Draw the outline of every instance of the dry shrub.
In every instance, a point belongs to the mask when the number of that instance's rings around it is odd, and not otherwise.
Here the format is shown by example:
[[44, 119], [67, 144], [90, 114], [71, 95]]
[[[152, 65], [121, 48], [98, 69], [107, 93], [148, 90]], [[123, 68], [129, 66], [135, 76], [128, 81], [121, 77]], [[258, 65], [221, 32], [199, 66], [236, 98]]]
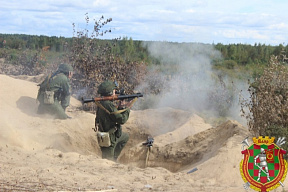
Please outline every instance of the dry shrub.
[[242, 115], [246, 117], [248, 124], [249, 129], [257, 136], [262, 135], [278, 136], [281, 131], [280, 129], [285, 129], [285, 132], [287, 132], [288, 124], [288, 73], [287, 60], [283, 59], [287, 57], [279, 56], [272, 56], [269, 64], [264, 70], [263, 75], [259, 78], [256, 79], [253, 83], [249, 83], [250, 100], [242, 100], [241, 105], [241, 109]]
[[[97, 86], [105, 80], [116, 80], [121, 88], [125, 89], [126, 93], [132, 93], [134, 89], [144, 77], [146, 73], [146, 64], [142, 62], [125, 62], [118, 56], [113, 55], [111, 51], [112, 46], [120, 40], [120, 38], [109, 41], [98, 40], [98, 37], [111, 32], [111, 29], [104, 29], [106, 24], [107, 24], [113, 20], [110, 18], [105, 20], [103, 16], [97, 21], [95, 21], [92, 33], [90, 34], [88, 29], [84, 29], [83, 31], [77, 31], [77, 37], [73, 37], [73, 45], [71, 51], [70, 60], [74, 63], [74, 67], [76, 71], [73, 80], [72, 88], [74, 93], [79, 97], [92, 97], [97, 95]], [[86, 14], [86, 23], [88, 27], [89, 19], [88, 14]]]

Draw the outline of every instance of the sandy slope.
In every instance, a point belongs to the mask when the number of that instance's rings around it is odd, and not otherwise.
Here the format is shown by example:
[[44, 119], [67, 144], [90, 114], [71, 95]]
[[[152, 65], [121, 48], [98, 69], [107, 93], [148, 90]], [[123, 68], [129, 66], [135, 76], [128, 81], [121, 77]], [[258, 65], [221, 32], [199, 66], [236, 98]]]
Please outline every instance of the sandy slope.
[[[170, 108], [144, 110], [131, 112], [130, 118], [124, 128], [130, 135], [130, 139], [120, 158], [118, 163], [101, 159], [101, 153], [92, 129], [94, 122], [95, 115], [77, 109], [82, 103], [72, 98], [68, 112], [72, 119], [64, 120], [55, 120], [49, 116], [41, 116], [36, 114], [37, 106], [35, 99], [37, 92], [37, 84], [29, 81], [12, 78], [4, 75], [0, 75], [0, 157], [0, 191], [176, 191], [244, 191], [242, 179], [239, 172], [239, 164], [242, 158], [241, 152], [241, 141], [249, 134], [245, 128], [235, 121], [229, 121], [217, 127], [213, 128], [198, 116], [189, 112]], [[150, 153], [147, 167], [146, 161], [148, 147], [141, 145], [149, 135], [154, 137], [154, 144]], [[186, 173], [197, 166], [198, 171], [188, 174]], [[286, 180], [283, 185], [288, 186], [288, 182]], [[281, 187], [276, 191], [282, 191]]]

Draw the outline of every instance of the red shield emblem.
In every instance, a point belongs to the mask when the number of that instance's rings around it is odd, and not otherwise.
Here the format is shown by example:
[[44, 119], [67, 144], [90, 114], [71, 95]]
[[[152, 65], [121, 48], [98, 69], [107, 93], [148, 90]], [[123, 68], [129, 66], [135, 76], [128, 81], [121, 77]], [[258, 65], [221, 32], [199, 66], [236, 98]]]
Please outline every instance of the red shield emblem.
[[286, 151], [277, 146], [274, 142], [274, 137], [270, 138], [268, 137], [262, 138], [264, 137], [255, 138], [254, 136], [253, 140], [253, 144], [246, 149], [240, 152], [244, 155], [244, 159], [240, 163], [240, 171], [242, 178], [246, 184], [245, 185], [257, 191], [270, 191], [280, 186], [284, 186], [283, 183], [286, 177], [287, 171], [287, 163], [285, 159], [284, 161], [283, 155]]

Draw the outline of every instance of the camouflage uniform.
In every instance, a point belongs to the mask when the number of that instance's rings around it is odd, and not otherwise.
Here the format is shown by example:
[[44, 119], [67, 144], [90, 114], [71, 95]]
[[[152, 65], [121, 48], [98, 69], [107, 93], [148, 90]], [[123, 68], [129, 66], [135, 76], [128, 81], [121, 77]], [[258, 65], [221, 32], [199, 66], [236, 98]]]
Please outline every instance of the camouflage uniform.
[[[43, 114], [47, 113], [55, 116], [55, 118], [62, 119], [67, 119], [68, 117], [66, 113], [65, 114], [65, 109], [69, 106], [70, 102], [70, 85], [68, 75], [69, 71], [73, 71], [73, 69], [70, 65], [66, 64], [61, 64], [56, 72], [50, 76], [47, 76], [44, 81], [40, 84], [39, 83], [40, 88], [39, 89], [37, 98], [40, 103], [38, 109], [37, 113], [39, 114]], [[44, 92], [47, 91], [54, 91], [54, 103], [52, 104], [45, 104], [44, 101]]]
[[[128, 133], [122, 132], [121, 124], [124, 124], [129, 119], [130, 110], [128, 107], [124, 112], [116, 113], [121, 109], [118, 109], [116, 105], [111, 101], [102, 101], [98, 102], [108, 111], [106, 111], [98, 107], [96, 113], [95, 125], [99, 127], [99, 131], [105, 132], [109, 132], [110, 139], [111, 143], [111, 147], [101, 147], [102, 154], [102, 158], [113, 160], [116, 160], [129, 139]], [[112, 95], [114, 89], [116, 88], [114, 83], [110, 81], [105, 81], [98, 87], [98, 92], [101, 96], [105, 96]]]

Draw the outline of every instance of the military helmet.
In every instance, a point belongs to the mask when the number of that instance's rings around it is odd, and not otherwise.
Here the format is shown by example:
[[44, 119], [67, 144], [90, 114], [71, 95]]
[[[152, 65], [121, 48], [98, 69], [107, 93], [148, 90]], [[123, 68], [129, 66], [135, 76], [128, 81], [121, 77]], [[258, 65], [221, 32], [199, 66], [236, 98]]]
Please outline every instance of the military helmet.
[[105, 96], [111, 95], [113, 94], [113, 90], [117, 87], [115, 83], [111, 81], [108, 80], [103, 82], [99, 85], [98, 90], [98, 94]]
[[58, 68], [58, 71], [66, 73], [69, 73], [69, 71], [73, 71], [73, 67], [69, 64], [60, 64]]

